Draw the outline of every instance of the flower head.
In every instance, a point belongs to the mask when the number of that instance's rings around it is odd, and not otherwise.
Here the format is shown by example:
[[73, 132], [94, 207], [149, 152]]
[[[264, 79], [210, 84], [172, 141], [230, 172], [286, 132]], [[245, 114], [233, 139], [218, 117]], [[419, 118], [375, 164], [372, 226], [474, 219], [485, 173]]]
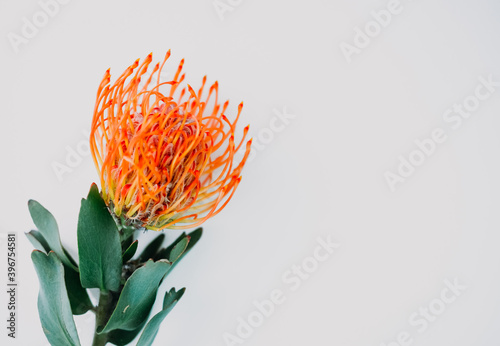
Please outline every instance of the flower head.
[[[151, 74], [147, 78], [148, 68], [152, 61], [152, 53], [141, 63], [138, 59], [111, 85], [109, 69], [106, 73], [98, 89], [95, 109], [91, 129], [90, 143], [92, 155], [100, 177], [103, 199], [114, 214], [137, 226], [155, 230], [170, 228], [182, 229], [197, 226], [218, 213], [225, 207], [233, 195], [241, 179], [241, 172], [250, 152], [251, 140], [245, 142], [248, 126], [244, 129], [241, 141], [235, 143], [236, 126], [243, 104], [239, 105], [236, 118], [232, 123], [224, 114], [228, 106], [228, 100], [222, 106], [218, 100], [218, 82], [214, 83], [209, 89], [208, 94], [202, 98], [206, 80], [206, 75], [197, 93], [190, 85], [180, 88], [185, 76], [182, 71], [184, 61], [182, 59], [172, 81], [160, 82], [162, 69], [170, 55], [170, 50], [162, 62], [155, 65]], [[246, 146], [245, 154], [239, 163], [234, 162], [234, 156], [242, 145]]]

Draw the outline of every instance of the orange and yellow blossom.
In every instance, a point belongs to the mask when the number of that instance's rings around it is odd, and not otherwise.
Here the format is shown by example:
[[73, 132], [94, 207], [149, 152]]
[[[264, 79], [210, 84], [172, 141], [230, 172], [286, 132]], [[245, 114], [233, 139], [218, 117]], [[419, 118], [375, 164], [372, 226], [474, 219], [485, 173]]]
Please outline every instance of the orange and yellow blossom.
[[[243, 131], [243, 139], [236, 145], [234, 137], [237, 122], [244, 104], [239, 104], [237, 117], [232, 123], [224, 114], [228, 106], [228, 100], [221, 106], [218, 102], [218, 82], [209, 87], [208, 95], [202, 99], [206, 75], [203, 79], [201, 88], [196, 92], [188, 85], [178, 90], [185, 77], [182, 71], [184, 61], [182, 60], [172, 81], [160, 83], [160, 76], [162, 69], [170, 55], [170, 50], [162, 63], [157, 63], [149, 77], [145, 76], [152, 61], [152, 53], [139, 65], [139, 59], [131, 66], [111, 85], [109, 69], [99, 86], [91, 130], [90, 142], [93, 159], [100, 175], [103, 199], [115, 215], [125, 219], [137, 226], [155, 230], [168, 228], [183, 229], [197, 226], [218, 213], [225, 207], [233, 195], [241, 179], [241, 172], [250, 152], [251, 140], [245, 142], [248, 126]], [[233, 162], [235, 154], [244, 143], [246, 147], [245, 154], [239, 163]], [[167, 93], [162, 93], [161, 88], [167, 89]]]

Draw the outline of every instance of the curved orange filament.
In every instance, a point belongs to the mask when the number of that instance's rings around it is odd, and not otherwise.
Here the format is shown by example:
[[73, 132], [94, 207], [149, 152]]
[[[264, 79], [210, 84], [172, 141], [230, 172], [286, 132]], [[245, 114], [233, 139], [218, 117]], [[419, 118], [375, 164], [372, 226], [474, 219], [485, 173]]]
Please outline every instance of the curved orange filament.
[[[245, 142], [249, 126], [244, 127], [242, 138], [238, 144], [234, 142], [236, 127], [244, 103], [239, 104], [236, 119], [232, 122], [224, 115], [228, 106], [228, 100], [221, 106], [218, 100], [218, 82], [213, 83], [203, 101], [202, 96], [207, 78], [203, 78], [201, 86], [197, 92], [189, 85], [178, 90], [186, 76], [182, 73], [184, 59], [180, 63], [172, 81], [160, 82], [160, 75], [170, 55], [170, 50], [162, 62], [154, 65], [151, 74], [147, 76], [149, 67], [152, 62], [152, 53], [141, 64], [138, 59], [111, 85], [111, 70], [107, 70], [98, 89], [91, 129], [91, 152], [100, 177], [103, 197], [107, 204], [118, 217], [122, 216], [148, 229], [161, 230], [166, 228], [183, 229], [197, 226], [221, 211], [232, 197], [241, 179], [241, 172], [251, 150], [251, 140], [246, 141], [245, 153], [238, 164], [234, 164], [235, 156]], [[212, 110], [206, 110], [208, 104], [212, 105]], [[168, 88], [163, 94], [159, 88]]]

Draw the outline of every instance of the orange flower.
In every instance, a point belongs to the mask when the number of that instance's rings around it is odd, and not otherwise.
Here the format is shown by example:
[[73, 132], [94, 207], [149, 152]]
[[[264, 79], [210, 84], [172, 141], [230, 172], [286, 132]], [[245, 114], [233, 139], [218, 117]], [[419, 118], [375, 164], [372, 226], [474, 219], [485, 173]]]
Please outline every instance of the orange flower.
[[[106, 71], [97, 93], [97, 99], [91, 128], [90, 145], [95, 164], [100, 175], [103, 198], [115, 215], [137, 226], [155, 230], [168, 228], [183, 229], [197, 226], [218, 213], [225, 207], [233, 195], [241, 179], [241, 172], [250, 152], [251, 140], [247, 141], [245, 154], [239, 163], [233, 162], [235, 154], [243, 144], [249, 127], [245, 127], [242, 140], [236, 145], [234, 135], [243, 104], [239, 104], [237, 118], [231, 123], [224, 114], [228, 106], [228, 100], [221, 106], [218, 102], [218, 82], [213, 83], [204, 101], [202, 95], [206, 80], [206, 75], [197, 94], [189, 84], [178, 93], [178, 86], [183, 82], [185, 75], [181, 75], [184, 59], [180, 64], [172, 81], [160, 83], [160, 75], [163, 67], [170, 55], [170, 50], [161, 64], [157, 64], [143, 85], [141, 79], [147, 72], [152, 59], [152, 53], [140, 64], [138, 60], [123, 73], [114, 83], [110, 85], [110, 71]], [[160, 87], [166, 88], [168, 93], [161, 93]], [[154, 77], [157, 83], [151, 83]]]

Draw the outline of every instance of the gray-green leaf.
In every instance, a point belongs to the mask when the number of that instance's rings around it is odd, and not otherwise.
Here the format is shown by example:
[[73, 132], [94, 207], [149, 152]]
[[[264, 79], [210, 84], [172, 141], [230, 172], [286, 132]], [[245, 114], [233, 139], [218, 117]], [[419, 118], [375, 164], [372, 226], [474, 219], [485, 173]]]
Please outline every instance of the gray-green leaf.
[[160, 261], [154, 262], [150, 259], [145, 265], [134, 272], [127, 281], [122, 291], [116, 306], [109, 320], [104, 328], [101, 325], [98, 329], [99, 333], [106, 333], [112, 330], [118, 329], [131, 330], [137, 329], [147, 318], [155, 301], [159, 283], [171, 267], [170, 263], [166, 261]]
[[175, 262], [179, 259], [186, 250], [190, 241], [190, 236], [186, 236], [180, 241], [175, 245], [170, 253], [169, 258], [170, 262], [174, 263]]
[[179, 237], [166, 248], [162, 249], [156, 256], [155, 259], [168, 259], [172, 261], [173, 258], [176, 258], [174, 265], [175, 266], [194, 246], [201, 238], [203, 231], [201, 227], [196, 229], [187, 235], [190, 238], [186, 248], [184, 250], [180, 255], [178, 250], [182, 249], [182, 245], [174, 252], [174, 248], [182, 241], [186, 239], [186, 233], [183, 232]]
[[28, 203], [29, 210], [34, 223], [52, 251], [56, 253], [63, 263], [72, 268], [78, 270], [73, 261], [63, 249], [61, 242], [57, 223], [53, 215], [39, 203], [34, 200], [30, 200]]
[[148, 323], [144, 329], [143, 333], [138, 341], [137, 346], [151, 346], [159, 330], [161, 324], [165, 318], [175, 306], [185, 292], [185, 288], [182, 289], [176, 292], [173, 287], [165, 296], [163, 306], [163, 310], [154, 316]]
[[50, 248], [46, 241], [43, 237], [39, 231], [33, 230], [27, 233], [26, 234], [26, 235], [28, 239], [35, 249], [45, 253], [46, 255], [50, 250]]
[[[93, 307], [87, 292], [81, 285], [79, 273], [72, 268], [63, 263], [65, 275], [64, 276], [71, 308], [73, 315], [79, 315], [83, 314]], [[46, 254], [48, 254], [51, 250], [43, 236], [39, 231], [32, 231], [25, 234], [29, 240], [36, 249]]]
[[62, 263], [56, 254], [52, 251], [47, 255], [42, 252], [34, 250], [31, 255], [40, 283], [40, 291], [38, 299], [38, 308], [42, 326], [45, 334], [51, 345], [61, 345], [80, 346], [80, 342], [72, 315], [69, 301], [64, 280], [64, 268]]

